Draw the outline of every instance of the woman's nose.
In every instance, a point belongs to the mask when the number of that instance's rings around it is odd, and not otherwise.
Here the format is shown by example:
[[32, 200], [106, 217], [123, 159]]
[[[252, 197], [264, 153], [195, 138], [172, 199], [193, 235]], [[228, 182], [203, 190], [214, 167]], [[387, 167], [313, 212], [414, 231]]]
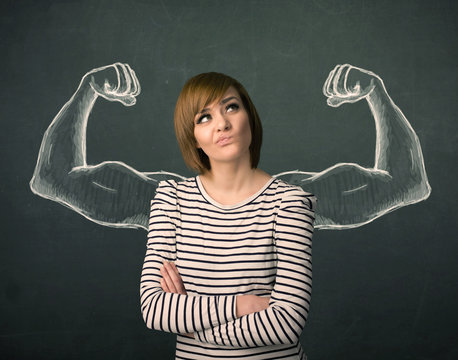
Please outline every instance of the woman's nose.
[[231, 125], [229, 121], [224, 115], [220, 115], [217, 119], [217, 130], [220, 131], [224, 131], [230, 129]]

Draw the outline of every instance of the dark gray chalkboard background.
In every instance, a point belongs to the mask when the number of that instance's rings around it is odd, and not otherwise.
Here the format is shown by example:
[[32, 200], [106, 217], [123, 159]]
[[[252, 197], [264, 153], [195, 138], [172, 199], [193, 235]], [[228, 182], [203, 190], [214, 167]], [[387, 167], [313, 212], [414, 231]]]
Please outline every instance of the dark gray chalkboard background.
[[1, 208], [0, 358], [7, 359], [172, 359], [174, 352], [174, 336], [145, 329], [139, 307], [139, 279], [145, 248], [145, 232], [140, 230], [120, 230], [98, 226], [65, 207], [34, 195], [28, 187], [43, 133], [57, 112], [75, 91], [82, 76], [91, 69], [118, 61], [130, 63], [144, 88], [136, 106], [128, 108], [99, 99], [88, 125], [88, 162], [94, 164], [106, 160], [120, 160], [142, 171], [166, 170], [190, 176], [183, 163], [173, 134], [172, 117], [175, 100], [185, 80], [196, 73], [213, 70], [228, 73], [246, 85], [261, 115], [265, 130], [261, 167], [272, 174], [288, 170], [320, 171], [338, 162], [354, 162], [371, 167], [374, 156], [374, 125], [365, 101], [335, 109], [328, 107], [320, 90], [329, 72], [337, 63], [349, 63], [375, 72], [383, 79], [392, 98], [403, 111], [420, 138], [433, 195], [428, 200], [391, 213], [361, 228], [342, 231], [318, 231], [314, 240], [314, 287], [310, 317], [301, 339], [309, 359], [458, 359], [458, 286], [457, 185], [457, 3], [453, 1], [337, 1], [146, 1], [66, 1], [1, 1], [1, 157], [2, 161]]

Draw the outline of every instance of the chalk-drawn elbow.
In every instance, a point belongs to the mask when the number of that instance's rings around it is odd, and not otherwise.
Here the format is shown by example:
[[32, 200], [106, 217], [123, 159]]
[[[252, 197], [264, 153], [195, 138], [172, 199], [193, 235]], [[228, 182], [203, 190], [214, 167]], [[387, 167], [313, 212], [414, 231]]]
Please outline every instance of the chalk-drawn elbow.
[[29, 183], [30, 188], [33, 193], [37, 195], [41, 196], [45, 198], [51, 198], [56, 196], [55, 188], [55, 184], [53, 184], [50, 177], [43, 177], [39, 171], [35, 171]]
[[403, 206], [415, 203], [426, 200], [430, 195], [432, 190], [425, 173], [424, 177], [422, 176], [418, 181], [412, 182], [406, 190], [401, 202]]

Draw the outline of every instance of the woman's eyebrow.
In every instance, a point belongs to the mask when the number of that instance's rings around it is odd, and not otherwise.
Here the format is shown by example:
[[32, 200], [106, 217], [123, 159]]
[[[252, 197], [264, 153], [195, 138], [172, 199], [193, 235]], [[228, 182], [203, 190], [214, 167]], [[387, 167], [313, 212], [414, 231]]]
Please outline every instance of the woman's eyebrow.
[[220, 104], [224, 104], [234, 99], [238, 100], [239, 99], [235, 96], [231, 96], [226, 98], [222, 100], [221, 100]]
[[[238, 97], [234, 96], [230, 96], [220, 101], [220, 104], [225, 104], [230, 101], [234, 99], [239, 100], [241, 100]], [[198, 114], [202, 114], [207, 111], [211, 109], [209, 108], [205, 108], [201, 110]]]

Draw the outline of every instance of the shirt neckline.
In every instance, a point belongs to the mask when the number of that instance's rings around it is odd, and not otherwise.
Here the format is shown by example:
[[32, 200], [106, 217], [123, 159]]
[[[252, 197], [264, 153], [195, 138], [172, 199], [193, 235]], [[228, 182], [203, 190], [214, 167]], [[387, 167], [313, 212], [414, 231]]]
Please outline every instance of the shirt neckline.
[[228, 205], [222, 204], [213, 199], [206, 191], [198, 174], [195, 179], [198, 189], [203, 197], [207, 201], [211, 204], [221, 209], [230, 210], [238, 208], [247, 204], [251, 202], [264, 192], [273, 182], [276, 178], [272, 177], [255, 193], [249, 197], [235, 204]]

